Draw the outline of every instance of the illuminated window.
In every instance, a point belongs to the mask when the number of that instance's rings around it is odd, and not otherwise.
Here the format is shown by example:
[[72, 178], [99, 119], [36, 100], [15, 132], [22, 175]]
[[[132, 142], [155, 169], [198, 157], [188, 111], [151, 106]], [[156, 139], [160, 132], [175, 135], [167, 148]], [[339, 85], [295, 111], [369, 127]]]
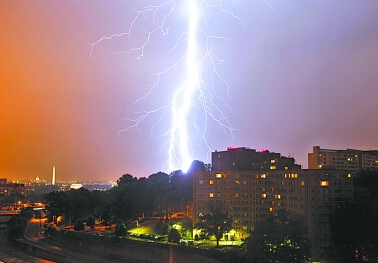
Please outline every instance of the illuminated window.
[[329, 185], [329, 182], [327, 181], [320, 181], [320, 186], [321, 186], [325, 187]]
[[273, 159], [272, 158], [271, 163], [275, 163], [275, 160]]
[[232, 165], [235, 166], [237, 164], [234, 162], [232, 162]]
[[353, 177], [352, 176], [349, 172], [348, 177], [349, 178]]
[[266, 193], [262, 193], [261, 196], [262, 198], [266, 198], [267, 196], [267, 194]]
[[277, 199], [281, 200], [279, 199], [281, 199], [281, 195], [277, 195]]
[[269, 210], [270, 212], [274, 212], [274, 208], [272, 207], [270, 207]]
[[270, 166], [270, 170], [276, 170], [276, 166]]
[[214, 184], [214, 182], [215, 181], [211, 180], [209, 182], [210, 185]]
[[262, 174], [261, 173], [260, 178], [266, 178], [266, 174]]
[[290, 168], [287, 166], [286, 165], [284, 169], [287, 170]]
[[212, 198], [214, 197], [214, 193], [209, 193], [209, 197]]
[[216, 176], [216, 178], [221, 178], [222, 176], [222, 174], [221, 173], [217, 173]]
[[240, 184], [240, 181], [236, 180], [235, 181], [236, 184]]
[[239, 198], [240, 196], [240, 194], [239, 193], [235, 193], [234, 196], [235, 197]]
[[305, 184], [304, 180], [303, 182], [302, 180], [300, 183], [301, 186], [304, 186]]

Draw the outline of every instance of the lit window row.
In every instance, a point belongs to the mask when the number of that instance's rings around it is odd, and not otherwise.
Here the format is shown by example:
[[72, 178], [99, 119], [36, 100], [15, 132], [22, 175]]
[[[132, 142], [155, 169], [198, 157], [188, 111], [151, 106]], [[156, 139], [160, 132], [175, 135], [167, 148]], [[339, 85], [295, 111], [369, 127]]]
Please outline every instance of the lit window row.
[[291, 174], [286, 174], [285, 173], [284, 178], [298, 178], [298, 174], [297, 173], [293, 173]]
[[256, 175], [257, 180], [259, 178], [266, 179], [267, 178], [267, 174], [259, 174], [261, 175]]

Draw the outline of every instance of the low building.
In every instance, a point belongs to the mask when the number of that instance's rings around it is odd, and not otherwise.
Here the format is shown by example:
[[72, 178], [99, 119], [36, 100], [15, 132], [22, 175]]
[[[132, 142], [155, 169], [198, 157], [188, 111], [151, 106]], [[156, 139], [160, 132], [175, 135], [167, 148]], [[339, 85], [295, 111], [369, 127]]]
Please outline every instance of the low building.
[[323, 149], [318, 146], [313, 146], [313, 152], [308, 154], [308, 169], [340, 169], [353, 171], [357, 172], [363, 169], [378, 169], [378, 150], [365, 150], [348, 149], [344, 150], [328, 149]]
[[0, 179], [0, 194], [7, 196], [11, 195], [13, 193], [18, 193], [24, 195], [25, 195], [25, 184], [15, 183], [7, 183], [7, 180], [5, 179]]

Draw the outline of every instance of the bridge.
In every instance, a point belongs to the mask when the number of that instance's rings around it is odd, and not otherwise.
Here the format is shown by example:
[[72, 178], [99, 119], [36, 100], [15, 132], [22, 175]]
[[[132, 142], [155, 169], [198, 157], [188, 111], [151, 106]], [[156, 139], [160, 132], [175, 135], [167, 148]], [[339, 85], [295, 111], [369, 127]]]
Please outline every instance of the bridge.
[[20, 211], [18, 210], [11, 210], [9, 211], [0, 211], [0, 225], [1, 223], [5, 223], [7, 222], [14, 216], [18, 216], [20, 215]]

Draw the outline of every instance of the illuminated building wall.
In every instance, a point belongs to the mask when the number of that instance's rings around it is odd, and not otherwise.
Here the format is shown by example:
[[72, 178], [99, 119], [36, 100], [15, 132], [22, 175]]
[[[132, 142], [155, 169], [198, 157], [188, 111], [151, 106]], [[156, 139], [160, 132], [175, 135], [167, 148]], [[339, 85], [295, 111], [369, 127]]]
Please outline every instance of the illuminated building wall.
[[330, 170], [302, 170], [236, 171], [206, 171], [198, 172], [194, 177], [193, 188], [193, 224], [197, 223], [201, 215], [209, 212], [206, 205], [208, 201], [212, 200], [223, 205], [226, 210], [231, 214], [233, 221], [233, 228], [236, 232], [235, 238], [247, 237], [252, 230], [259, 224], [263, 222], [278, 209], [287, 209], [304, 215], [309, 228], [309, 236], [312, 242], [312, 257], [319, 259], [326, 257], [334, 250], [330, 241], [329, 220], [332, 216], [337, 203], [353, 198], [353, 191], [352, 174], [346, 171]]
[[25, 195], [25, 186], [24, 184], [14, 183], [6, 183], [4, 184], [0, 184], [0, 194], [3, 195], [8, 196], [13, 193], [18, 193], [24, 195]]
[[294, 170], [301, 169], [301, 165], [295, 164], [294, 158], [281, 156], [281, 154], [279, 153], [270, 152], [267, 150], [256, 151], [255, 149], [251, 149], [244, 147], [228, 147], [227, 151], [216, 151], [212, 153], [212, 170], [223, 171], [223, 170], [236, 171], [248, 171], [255, 170], [253, 171], [264, 170]]
[[358, 171], [362, 169], [378, 169], [378, 150], [373, 150], [365, 151], [352, 149], [342, 150], [326, 149], [322, 149], [318, 146], [313, 146], [313, 152], [308, 154], [308, 169], [340, 169], [354, 171]]

